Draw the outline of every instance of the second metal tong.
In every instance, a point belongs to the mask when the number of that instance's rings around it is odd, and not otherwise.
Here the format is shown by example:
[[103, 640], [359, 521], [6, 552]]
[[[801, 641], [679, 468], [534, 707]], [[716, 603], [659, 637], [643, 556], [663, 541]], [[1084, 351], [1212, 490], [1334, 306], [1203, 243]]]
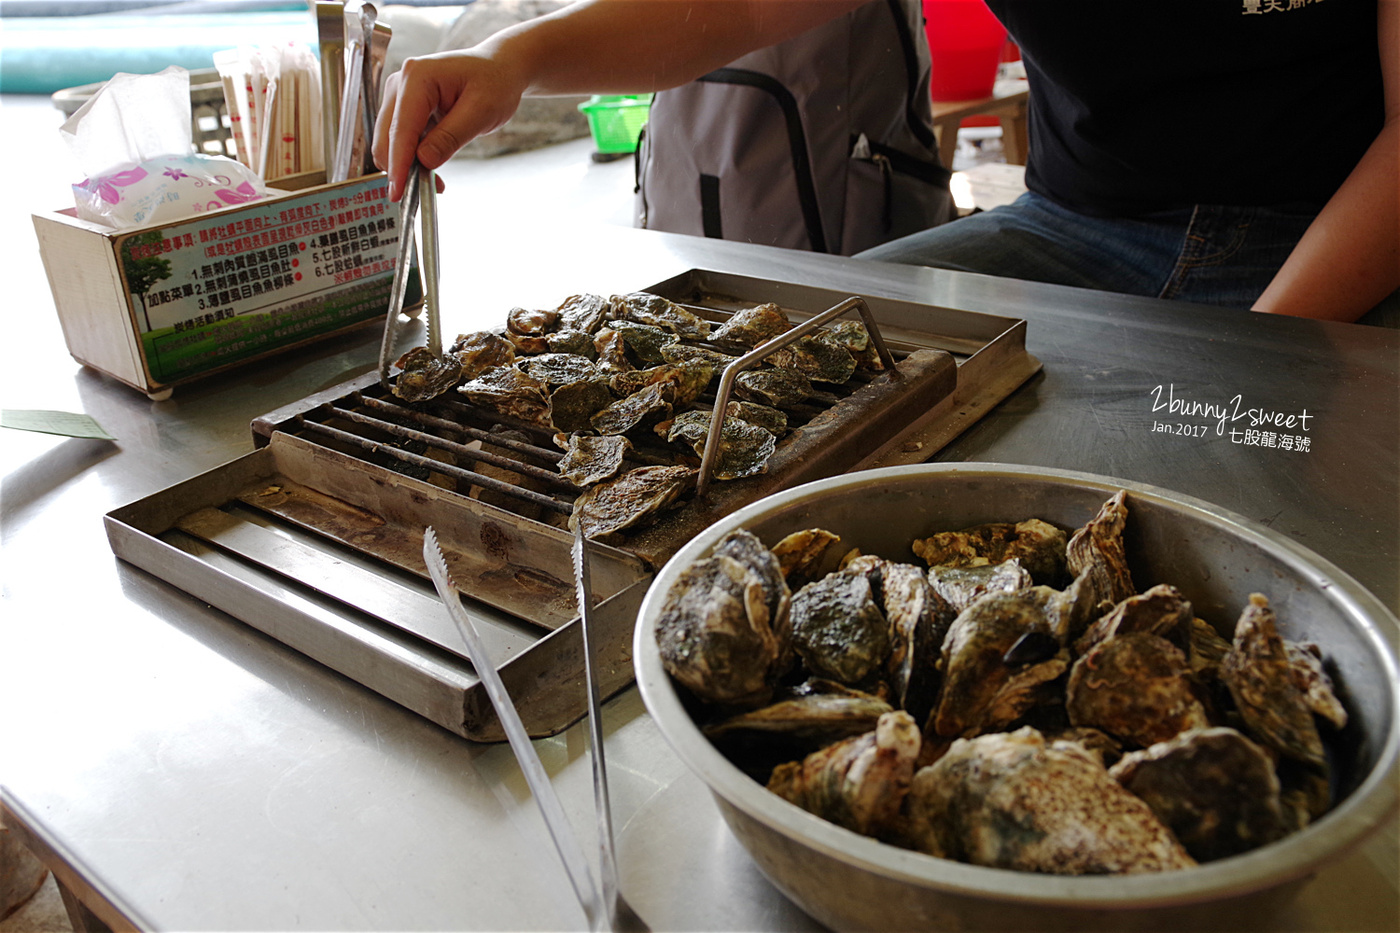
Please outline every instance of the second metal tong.
[[[442, 340], [440, 323], [438, 231], [436, 178], [433, 172], [414, 161], [400, 202], [399, 239], [394, 277], [379, 356], [379, 375], [381, 385], [386, 389], [390, 388], [390, 367], [395, 359], [394, 350], [397, 338], [398, 320], [403, 308], [415, 249], [420, 257], [424, 295], [424, 317], [427, 330], [425, 344], [435, 357], [442, 357]], [[415, 248], [415, 220], [421, 213], [421, 232]]]

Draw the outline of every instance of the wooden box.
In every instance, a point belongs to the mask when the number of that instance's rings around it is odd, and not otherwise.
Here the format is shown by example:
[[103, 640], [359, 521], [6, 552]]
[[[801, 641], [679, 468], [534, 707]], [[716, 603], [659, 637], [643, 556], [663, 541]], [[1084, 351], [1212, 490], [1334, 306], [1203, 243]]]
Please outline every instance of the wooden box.
[[[175, 386], [383, 319], [387, 311], [398, 251], [400, 210], [387, 198], [387, 181], [382, 172], [327, 185], [319, 173], [275, 181], [276, 195], [239, 207], [204, 213], [174, 223], [117, 231], [78, 219], [73, 209], [32, 215], [42, 257], [69, 352], [80, 362], [159, 399], [168, 398]], [[421, 305], [421, 287], [415, 274], [408, 283], [405, 307]]]

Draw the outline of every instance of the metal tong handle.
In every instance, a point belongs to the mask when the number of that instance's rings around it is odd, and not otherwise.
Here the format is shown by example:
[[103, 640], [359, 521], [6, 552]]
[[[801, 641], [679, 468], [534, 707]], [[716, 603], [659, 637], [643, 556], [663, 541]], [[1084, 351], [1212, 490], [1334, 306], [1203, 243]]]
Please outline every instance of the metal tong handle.
[[725, 411], [737, 376], [758, 363], [774, 352], [810, 334], [823, 324], [854, 309], [858, 311], [885, 369], [896, 377], [900, 375], [892, 355], [866, 302], [861, 297], [853, 296], [818, 314], [799, 325], [761, 344], [731, 363], [723, 370], [717, 392], [696, 486], [696, 496], [701, 499], [706, 495], [720, 448]]
[[461, 602], [460, 594], [452, 580], [433, 528], [429, 527], [424, 532], [423, 554], [431, 579], [466, 645], [469, 658], [484, 687], [501, 723], [575, 892], [592, 929], [597, 929], [606, 912], [600, 904], [598, 889], [583, 853], [546, 772], [493, 662], [486, 650], [472, 618]]
[[422, 240], [421, 252], [426, 326], [426, 346], [439, 358], [442, 354], [442, 343], [439, 307], [439, 266], [436, 180], [434, 174], [415, 161], [410, 171], [400, 206], [398, 254], [379, 356], [379, 375], [381, 385], [387, 390], [397, 337], [398, 319], [403, 309], [412, 258], [415, 251], [415, 222], [421, 210]]
[[596, 812], [600, 845], [600, 867], [603, 900], [609, 929], [618, 929], [618, 909], [619, 887], [606, 767], [599, 683], [593, 637], [591, 585], [587, 546], [581, 522], [574, 522], [572, 552], [577, 602], [581, 626], [590, 729], [591, 758]]

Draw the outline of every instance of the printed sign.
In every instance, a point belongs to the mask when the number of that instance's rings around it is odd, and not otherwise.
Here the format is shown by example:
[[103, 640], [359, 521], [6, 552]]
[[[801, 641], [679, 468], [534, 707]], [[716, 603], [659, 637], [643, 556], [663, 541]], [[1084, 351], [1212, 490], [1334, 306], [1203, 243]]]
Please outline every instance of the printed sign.
[[[399, 237], [399, 209], [387, 199], [387, 181], [381, 175], [265, 201], [119, 238], [115, 248], [150, 378], [159, 383], [176, 381], [367, 321], [386, 312], [395, 270]], [[422, 299], [417, 276], [410, 278], [406, 307]]]

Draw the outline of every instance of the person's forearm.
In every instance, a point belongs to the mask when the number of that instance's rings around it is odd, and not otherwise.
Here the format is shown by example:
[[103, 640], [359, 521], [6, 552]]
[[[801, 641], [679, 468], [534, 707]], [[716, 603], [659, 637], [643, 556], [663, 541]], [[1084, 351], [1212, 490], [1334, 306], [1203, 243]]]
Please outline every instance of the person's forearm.
[[756, 49], [788, 39], [871, 0], [585, 0], [497, 34], [475, 48], [517, 69], [529, 96], [543, 96], [588, 93], [644, 93], [679, 86]]
[[1253, 308], [1257, 311], [1345, 321], [1354, 321], [1400, 286], [1400, 0], [1380, 0], [1378, 7], [1378, 36], [1386, 114], [1386, 124], [1355, 168], [1319, 214]]
[[1257, 311], [1352, 322], [1400, 286], [1400, 124], [1392, 121], [1376, 140], [1344, 184], [1322, 210], [1253, 308]]

